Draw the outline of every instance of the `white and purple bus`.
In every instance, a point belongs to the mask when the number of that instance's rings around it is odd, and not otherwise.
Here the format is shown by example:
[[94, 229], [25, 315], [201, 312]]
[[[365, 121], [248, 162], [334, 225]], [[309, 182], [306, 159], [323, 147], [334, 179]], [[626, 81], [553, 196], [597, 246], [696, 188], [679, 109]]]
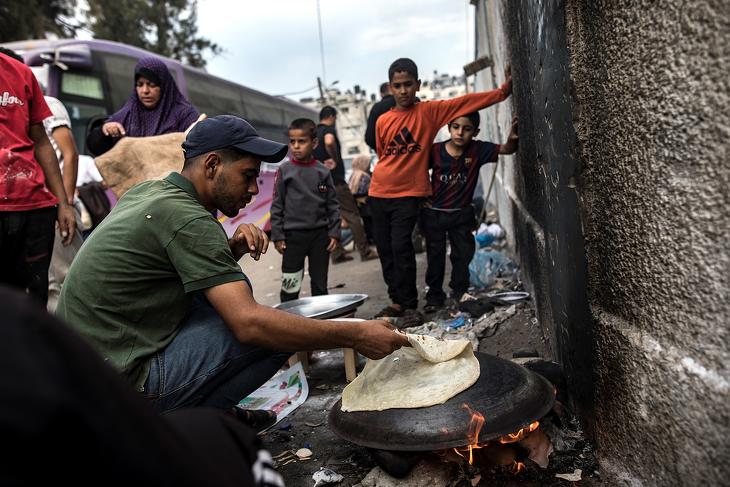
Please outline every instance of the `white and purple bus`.
[[[168, 67], [180, 90], [199, 111], [208, 115], [231, 114], [247, 119], [258, 131], [261, 136], [284, 143], [288, 142], [286, 130], [290, 121], [296, 118], [305, 117], [316, 121], [317, 113], [312, 109], [296, 102], [272, 96], [211, 75], [204, 71], [132, 46], [104, 40], [30, 40], [2, 44], [21, 55], [44, 87], [46, 94], [57, 98], [64, 103], [72, 120], [72, 130], [81, 154], [87, 153], [85, 142], [87, 125], [92, 120], [112, 114], [125, 103], [132, 90], [134, 68], [139, 58], [151, 56], [160, 58]], [[229, 234], [242, 222], [255, 223], [266, 231], [270, 230], [269, 217], [276, 166], [263, 163], [259, 182], [260, 193], [238, 216], [228, 219], [222, 216], [221, 221]]]

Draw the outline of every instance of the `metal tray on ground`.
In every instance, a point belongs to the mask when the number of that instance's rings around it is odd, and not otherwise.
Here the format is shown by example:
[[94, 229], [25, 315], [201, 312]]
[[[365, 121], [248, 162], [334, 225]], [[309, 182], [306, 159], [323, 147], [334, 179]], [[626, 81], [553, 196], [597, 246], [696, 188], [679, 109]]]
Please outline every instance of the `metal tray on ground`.
[[320, 319], [325, 319], [339, 317], [350, 313], [356, 310], [369, 296], [365, 294], [330, 294], [310, 297], [284, 302], [274, 306], [274, 308], [294, 314], [311, 318]]

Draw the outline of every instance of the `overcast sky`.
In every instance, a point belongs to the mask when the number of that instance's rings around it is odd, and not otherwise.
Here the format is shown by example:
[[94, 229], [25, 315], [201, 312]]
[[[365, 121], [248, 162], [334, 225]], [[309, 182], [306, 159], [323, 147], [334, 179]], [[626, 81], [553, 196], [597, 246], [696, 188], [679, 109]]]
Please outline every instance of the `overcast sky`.
[[[325, 79], [328, 84], [339, 81], [336, 87], [343, 91], [358, 84], [369, 93], [376, 93], [380, 83], [387, 80], [387, 70], [390, 63], [398, 57], [410, 57], [417, 63], [421, 79], [430, 79], [434, 69], [442, 73], [461, 74], [463, 65], [473, 59], [474, 27], [473, 8], [467, 0], [320, 0], [325, 60]], [[247, 0], [233, 3], [227, 0], [198, 0], [198, 32], [220, 45], [226, 52], [217, 57], [209, 58], [207, 69], [210, 73], [274, 95], [301, 91], [316, 86], [316, 76], [323, 76], [318, 33], [316, 0]], [[313, 89], [305, 93], [290, 96], [295, 99], [307, 96], [316, 96], [317, 90]]]

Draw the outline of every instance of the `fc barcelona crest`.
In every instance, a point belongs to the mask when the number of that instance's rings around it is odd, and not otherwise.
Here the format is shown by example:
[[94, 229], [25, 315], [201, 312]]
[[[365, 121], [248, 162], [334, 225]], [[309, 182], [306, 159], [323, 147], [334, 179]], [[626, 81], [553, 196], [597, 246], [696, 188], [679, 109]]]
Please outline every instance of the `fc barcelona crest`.
[[472, 165], [473, 159], [469, 157], [468, 157], [464, 159], [464, 164], [468, 167]]

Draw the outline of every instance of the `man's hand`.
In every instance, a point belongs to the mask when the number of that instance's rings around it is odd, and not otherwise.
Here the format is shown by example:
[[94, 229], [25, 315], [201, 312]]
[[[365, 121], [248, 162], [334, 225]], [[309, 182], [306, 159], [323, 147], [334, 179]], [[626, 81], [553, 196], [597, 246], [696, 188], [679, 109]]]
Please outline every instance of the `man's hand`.
[[116, 138], [124, 137], [126, 134], [124, 127], [120, 123], [116, 122], [108, 122], [102, 125], [102, 134]]
[[275, 247], [278, 252], [283, 255], [284, 251], [286, 248], [286, 244], [284, 240], [278, 240], [280, 241], [275, 241]]
[[500, 146], [500, 154], [513, 154], [517, 151], [518, 143], [518, 124], [517, 117], [514, 117], [512, 121], [511, 131], [510, 131], [507, 142]]
[[329, 253], [333, 252], [337, 247], [338, 241], [337, 239], [333, 237], [329, 237], [329, 241], [328, 245], [326, 249]]
[[57, 210], [57, 220], [59, 229], [62, 239], [62, 244], [67, 247], [71, 242], [74, 236], [76, 229], [76, 223], [74, 213], [71, 206], [65, 202], [59, 202]]
[[336, 167], [336, 163], [334, 159], [330, 158], [329, 158], [324, 161], [323, 162], [323, 163], [327, 169], [332, 170]]
[[250, 223], [246, 223], [238, 226], [233, 236], [229, 241], [229, 245], [234, 256], [238, 260], [243, 257], [246, 253], [250, 253], [251, 257], [255, 260], [259, 260], [260, 256], [266, 252], [268, 248], [269, 240], [265, 232], [255, 225]]
[[405, 334], [395, 330], [391, 324], [383, 320], [369, 320], [358, 323], [360, 326], [360, 333], [353, 348], [363, 355], [371, 359], [378, 360], [388, 355], [394, 351], [404, 346], [411, 346]]

